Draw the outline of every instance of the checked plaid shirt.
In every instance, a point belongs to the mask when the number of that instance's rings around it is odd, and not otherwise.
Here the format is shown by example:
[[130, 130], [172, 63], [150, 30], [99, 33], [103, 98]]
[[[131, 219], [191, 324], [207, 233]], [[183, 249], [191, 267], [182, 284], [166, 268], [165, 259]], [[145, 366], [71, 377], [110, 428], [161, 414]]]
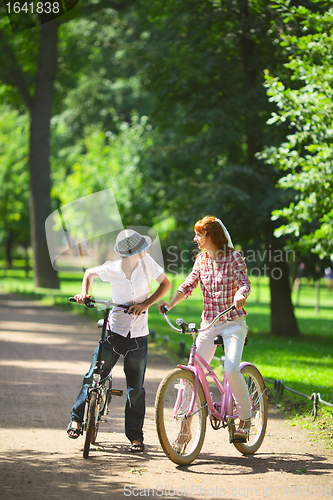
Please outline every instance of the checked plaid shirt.
[[[232, 305], [234, 300], [235, 293], [239, 290], [247, 298], [251, 290], [251, 288], [244, 259], [239, 252], [233, 251], [227, 256], [220, 252], [217, 255], [216, 260], [215, 273], [214, 273], [212, 260], [209, 254], [205, 252], [198, 255], [191, 272], [183, 284], [179, 286], [178, 290], [183, 293], [185, 299], [189, 297], [200, 281], [203, 297], [203, 308], [202, 319], [208, 321], [212, 321], [218, 314]], [[239, 311], [234, 310], [227, 314], [225, 318], [230, 319], [248, 315], [242, 307]]]

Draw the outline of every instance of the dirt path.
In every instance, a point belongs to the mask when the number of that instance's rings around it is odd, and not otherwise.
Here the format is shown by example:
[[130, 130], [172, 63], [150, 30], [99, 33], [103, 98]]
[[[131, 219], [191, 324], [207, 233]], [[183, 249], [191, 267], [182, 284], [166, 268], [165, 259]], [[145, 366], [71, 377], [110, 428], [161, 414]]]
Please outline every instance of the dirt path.
[[[311, 440], [308, 432], [287, 425], [280, 413], [270, 411], [266, 440], [256, 455], [244, 457], [229, 443], [226, 430], [213, 431], [209, 424], [202, 452], [194, 463], [186, 467], [177, 466], [167, 459], [160, 448], [153, 421], [153, 407], [156, 390], [160, 381], [173, 366], [160, 357], [150, 354], [146, 379], [147, 413], [145, 424], [146, 453], [134, 456], [128, 452], [128, 442], [123, 432], [124, 398], [114, 398], [112, 402], [112, 416], [101, 428], [98, 447], [94, 447], [88, 460], [82, 458], [83, 439], [71, 440], [66, 435], [69, 413], [98, 337], [97, 328], [87, 319], [16, 297], [0, 293], [0, 426], [1, 430], [0, 451], [0, 500], [44, 500], [59, 499], [63, 500], [120, 499], [132, 497], [235, 499], [240, 498], [260, 499], [271, 498], [333, 498], [333, 454], [321, 444]], [[114, 369], [115, 387], [125, 389], [122, 365]]]

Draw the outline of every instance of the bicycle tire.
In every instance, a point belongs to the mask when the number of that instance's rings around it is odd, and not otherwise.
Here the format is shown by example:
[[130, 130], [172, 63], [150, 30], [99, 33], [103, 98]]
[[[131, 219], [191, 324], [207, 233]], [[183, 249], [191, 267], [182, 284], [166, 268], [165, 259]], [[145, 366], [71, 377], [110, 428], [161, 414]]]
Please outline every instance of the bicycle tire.
[[98, 396], [96, 392], [91, 392], [90, 398], [88, 402], [87, 419], [86, 434], [83, 453], [83, 457], [86, 459], [89, 455], [90, 444], [92, 444], [94, 440], [95, 436], [96, 422], [97, 402]]
[[[155, 404], [155, 423], [160, 443], [166, 455], [170, 460], [179, 465], [187, 465], [194, 461], [200, 452], [205, 438], [207, 413], [205, 396], [201, 384], [198, 384], [196, 399], [193, 410], [197, 412], [191, 417], [190, 432], [191, 437], [188, 443], [180, 450], [176, 450], [173, 446], [180, 435], [184, 435], [181, 430], [184, 420], [181, 416], [187, 413], [193, 391], [195, 378], [192, 372], [182, 369], [174, 369], [164, 378], [160, 384], [156, 395]], [[176, 406], [178, 408], [176, 417], [174, 414]], [[182, 393], [178, 393], [181, 389]]]
[[102, 417], [106, 415], [106, 405], [108, 406], [109, 402], [107, 401], [108, 393], [108, 392], [105, 386], [105, 385], [104, 381], [101, 385], [100, 391], [100, 395], [98, 399], [97, 410], [98, 412], [97, 419], [95, 415], [95, 425], [94, 434], [91, 442], [94, 444], [96, 443], [100, 423], [102, 419]]
[[246, 365], [240, 370], [245, 379], [248, 388], [252, 406], [251, 427], [248, 441], [244, 443], [233, 443], [236, 449], [244, 455], [254, 454], [258, 450], [262, 443], [266, 432], [268, 412], [267, 392], [264, 393], [266, 386], [258, 369], [252, 365]]

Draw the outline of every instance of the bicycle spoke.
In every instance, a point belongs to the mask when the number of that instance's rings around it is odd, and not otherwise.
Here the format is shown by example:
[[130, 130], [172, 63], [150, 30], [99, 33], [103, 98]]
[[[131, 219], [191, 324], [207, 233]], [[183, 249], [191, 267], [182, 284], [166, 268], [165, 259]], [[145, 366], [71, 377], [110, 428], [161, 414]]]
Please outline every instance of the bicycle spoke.
[[201, 386], [198, 387], [195, 402], [192, 410], [190, 406], [194, 387], [194, 375], [190, 372], [186, 372], [180, 369], [176, 369], [171, 372], [161, 383], [157, 393], [155, 404], [155, 419], [160, 442], [167, 456], [173, 461], [178, 464], [188, 464], [192, 462], [199, 453], [203, 443], [206, 427], [206, 403]]
[[264, 438], [267, 422], [267, 391], [259, 371], [253, 365], [245, 365], [241, 371], [246, 381], [252, 406], [252, 418], [249, 439], [246, 443], [234, 443], [234, 445], [242, 454], [251, 454], [258, 450]]

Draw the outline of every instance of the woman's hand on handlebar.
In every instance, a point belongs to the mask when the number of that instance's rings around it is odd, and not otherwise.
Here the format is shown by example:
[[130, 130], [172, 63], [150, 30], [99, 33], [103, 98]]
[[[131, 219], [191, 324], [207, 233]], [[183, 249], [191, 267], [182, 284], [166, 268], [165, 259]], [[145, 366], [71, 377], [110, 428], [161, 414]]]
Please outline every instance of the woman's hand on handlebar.
[[234, 303], [236, 310], [240, 309], [245, 306], [246, 300], [246, 298], [241, 292], [237, 291], [234, 297]]
[[168, 303], [163, 300], [162, 300], [158, 303], [158, 307], [161, 315], [162, 314], [163, 314], [161, 310], [162, 307], [164, 306], [168, 308], [169, 311], [171, 308], [172, 307], [168, 304], [170, 303]]
[[172, 298], [169, 303], [166, 302], [162, 300], [158, 303], [158, 308], [159, 306], [160, 313], [162, 313], [161, 309], [163, 306], [167, 307], [168, 310], [170, 310], [179, 303], [185, 299], [184, 294], [179, 290], [178, 289]]
[[91, 295], [83, 293], [82, 293], [74, 296], [75, 299], [77, 303], [81, 304], [85, 304], [85, 299], [87, 298], [91, 299]]

